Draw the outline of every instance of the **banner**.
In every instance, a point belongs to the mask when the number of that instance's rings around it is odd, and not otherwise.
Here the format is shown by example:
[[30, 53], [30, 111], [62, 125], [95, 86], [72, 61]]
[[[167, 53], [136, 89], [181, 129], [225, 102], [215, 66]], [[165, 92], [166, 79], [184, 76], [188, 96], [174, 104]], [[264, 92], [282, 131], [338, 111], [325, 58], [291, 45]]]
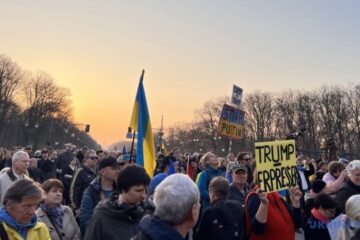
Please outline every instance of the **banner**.
[[288, 140], [284, 141], [261, 142], [255, 143], [255, 152], [257, 175], [257, 180], [261, 190], [267, 192], [272, 192], [287, 189], [296, 185], [297, 185], [298, 174], [296, 164], [296, 155], [295, 140]]
[[234, 139], [239, 139], [243, 136], [244, 128], [244, 112], [229, 105], [225, 104], [223, 107], [218, 127], [218, 135], [224, 136], [227, 137]]
[[231, 101], [231, 103], [237, 106], [240, 106], [242, 101], [242, 99], [243, 89], [235, 85], [233, 85], [233, 91]]

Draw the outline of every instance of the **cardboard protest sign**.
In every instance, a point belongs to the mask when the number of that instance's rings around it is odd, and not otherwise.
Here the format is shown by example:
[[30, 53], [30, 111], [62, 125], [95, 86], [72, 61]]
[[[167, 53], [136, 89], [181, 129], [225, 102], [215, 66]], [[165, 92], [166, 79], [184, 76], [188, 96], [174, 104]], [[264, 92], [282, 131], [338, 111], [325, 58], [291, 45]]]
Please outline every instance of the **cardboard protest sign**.
[[243, 136], [244, 128], [244, 112], [240, 110], [229, 105], [225, 104], [223, 107], [218, 127], [218, 134], [222, 136], [228, 137], [234, 139], [239, 139]]
[[288, 140], [284, 141], [260, 142], [255, 143], [256, 168], [257, 170], [257, 179], [261, 190], [267, 192], [272, 192], [287, 189], [296, 185], [297, 185], [298, 174], [296, 164], [296, 155], [295, 140]]
[[240, 106], [242, 101], [243, 89], [235, 85], [233, 85], [233, 90], [232, 94], [231, 103], [235, 105]]

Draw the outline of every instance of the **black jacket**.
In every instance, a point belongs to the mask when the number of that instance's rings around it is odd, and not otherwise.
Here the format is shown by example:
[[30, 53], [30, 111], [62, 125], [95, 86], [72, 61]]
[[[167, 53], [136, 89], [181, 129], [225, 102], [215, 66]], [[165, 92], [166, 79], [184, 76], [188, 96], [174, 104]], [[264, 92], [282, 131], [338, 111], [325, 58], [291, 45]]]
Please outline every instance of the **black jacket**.
[[56, 162], [54, 161], [41, 159], [43, 160], [40, 166], [41, 171], [42, 169], [43, 175], [43, 181], [45, 181], [52, 178], [56, 178], [57, 177], [56, 174], [57, 174], [56, 169]]
[[75, 204], [76, 208], [79, 208], [81, 203], [82, 197], [86, 188], [88, 187], [91, 182], [91, 181], [95, 179], [96, 175], [90, 168], [85, 167], [80, 170], [79, 168], [79, 172], [75, 179], [73, 179], [74, 183], [74, 184], [73, 188], [69, 191], [72, 191], [72, 203]]
[[311, 215], [306, 224], [304, 228], [305, 238], [305, 240], [331, 240], [329, 232], [326, 224], [316, 219]]
[[218, 200], [205, 210], [200, 221], [197, 233], [195, 239], [198, 240], [220, 240], [224, 239], [229, 240], [242, 240], [246, 239], [245, 220], [245, 213], [242, 204], [237, 201], [229, 200]]
[[157, 239], [166, 240], [182, 240], [184, 239], [172, 226], [160, 219], [156, 217], [147, 215], [141, 220], [140, 227], [140, 233], [130, 240], [159, 240]]
[[101, 239], [112, 240], [128, 240], [135, 236], [140, 231], [139, 223], [144, 213], [144, 209], [141, 207], [131, 207], [125, 204], [118, 204], [118, 194], [113, 194], [109, 199], [101, 201], [97, 206], [94, 211], [93, 215], [87, 226], [85, 235], [84, 240], [97, 240]]

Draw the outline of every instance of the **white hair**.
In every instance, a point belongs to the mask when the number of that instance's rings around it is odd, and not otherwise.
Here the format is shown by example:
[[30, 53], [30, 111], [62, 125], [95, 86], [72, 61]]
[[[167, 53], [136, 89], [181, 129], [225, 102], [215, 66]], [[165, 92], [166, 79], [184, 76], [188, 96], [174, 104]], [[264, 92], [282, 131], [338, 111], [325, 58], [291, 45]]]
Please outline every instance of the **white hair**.
[[360, 170], [360, 160], [354, 160], [352, 161], [347, 165], [346, 170], [347, 170], [349, 174], [353, 174], [351, 173], [356, 170]]
[[345, 210], [347, 217], [348, 217], [352, 220], [355, 220], [356, 217], [360, 216], [360, 195], [358, 194], [350, 197], [347, 201], [345, 206]]
[[166, 222], [172, 225], [178, 225], [184, 222], [189, 213], [195, 204], [199, 204], [200, 196], [199, 191], [196, 185], [190, 178], [188, 175], [177, 173], [179, 174], [173, 174], [167, 177], [156, 187], [154, 197], [155, 212], [154, 214]]
[[16, 152], [15, 152], [13, 156], [12, 157], [12, 162], [16, 161], [17, 160], [30, 160], [28, 153], [24, 151], [20, 150]]

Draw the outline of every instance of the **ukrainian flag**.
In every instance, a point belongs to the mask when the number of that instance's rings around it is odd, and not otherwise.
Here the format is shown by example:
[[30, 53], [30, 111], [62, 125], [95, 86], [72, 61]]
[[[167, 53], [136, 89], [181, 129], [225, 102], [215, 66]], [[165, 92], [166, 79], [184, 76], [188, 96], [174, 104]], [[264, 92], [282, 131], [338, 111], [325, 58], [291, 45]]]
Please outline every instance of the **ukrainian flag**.
[[147, 104], [144, 88], [143, 86], [144, 70], [143, 70], [141, 75], [136, 97], [132, 114], [130, 126], [132, 129], [137, 131], [137, 148], [136, 163], [144, 167], [147, 173], [152, 176], [156, 165], [155, 158], [155, 148], [154, 141], [150, 119]]

